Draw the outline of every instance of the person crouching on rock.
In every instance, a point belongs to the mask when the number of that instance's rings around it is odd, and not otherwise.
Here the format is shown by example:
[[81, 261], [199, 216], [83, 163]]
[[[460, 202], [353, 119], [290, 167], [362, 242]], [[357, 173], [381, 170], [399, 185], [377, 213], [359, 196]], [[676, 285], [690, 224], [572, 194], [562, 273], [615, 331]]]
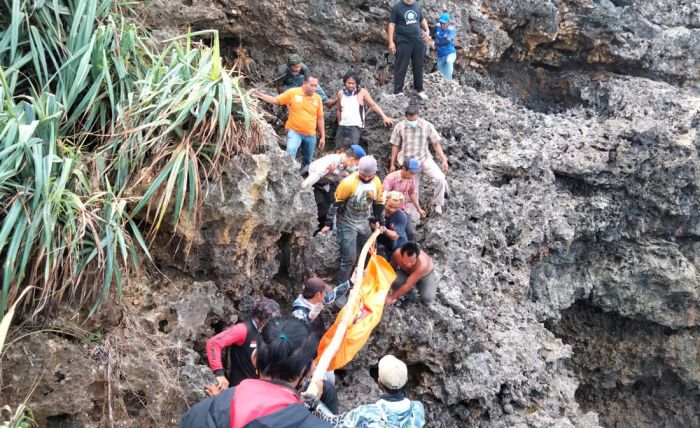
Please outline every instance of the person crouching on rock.
[[[209, 365], [216, 378], [216, 384], [207, 384], [204, 391], [209, 395], [216, 395], [231, 386], [236, 386], [244, 379], [257, 377], [256, 370], [251, 361], [251, 356], [261, 340], [260, 332], [271, 319], [281, 316], [280, 305], [272, 299], [264, 298], [255, 303], [252, 312], [252, 319], [235, 325], [221, 332], [207, 341], [206, 349]], [[227, 378], [224, 374], [222, 359], [222, 352], [227, 347], [230, 369]]]
[[386, 304], [392, 304], [407, 293], [416, 285], [423, 303], [428, 304], [432, 303], [436, 297], [437, 285], [434, 274], [434, 264], [432, 258], [422, 251], [417, 243], [413, 242], [407, 242], [394, 252], [391, 263], [396, 269], [397, 276], [391, 287], [392, 291], [387, 295]]
[[293, 303], [292, 315], [306, 322], [311, 328], [313, 332], [321, 336], [325, 333], [325, 326], [320, 314], [325, 305], [333, 304], [339, 298], [344, 297], [352, 286], [350, 280], [344, 282], [333, 288], [323, 280], [317, 277], [312, 277], [306, 280], [302, 292]]
[[238, 386], [231, 388], [216, 396], [208, 398], [192, 407], [183, 418], [181, 428], [234, 428], [253, 427], [301, 428], [330, 427], [331, 425], [315, 416], [305, 407], [298, 391], [306, 375], [311, 369], [318, 345], [319, 339], [304, 322], [291, 316], [272, 319], [262, 331], [260, 344], [252, 356], [252, 363], [259, 373], [259, 379], [244, 379]]
[[383, 188], [385, 192], [394, 191], [400, 191], [404, 196], [404, 200], [400, 208], [407, 213], [411, 219], [413, 224], [419, 224], [421, 219], [426, 217], [426, 213], [420, 206], [415, 178], [421, 171], [421, 166], [417, 159], [406, 159], [400, 169], [386, 175], [383, 181]]
[[411, 221], [408, 216], [401, 208], [404, 199], [404, 195], [397, 191], [386, 192], [385, 212], [385, 222], [386, 226], [381, 226], [377, 223], [373, 222], [374, 218], [370, 218], [370, 225], [373, 230], [379, 227], [381, 233], [377, 239], [377, 245], [382, 249], [378, 252], [389, 261], [395, 250], [408, 241], [407, 231], [408, 226]]
[[407, 381], [407, 365], [392, 355], [386, 355], [379, 361], [378, 370], [378, 384], [382, 394], [379, 400], [374, 403], [362, 405], [346, 413], [339, 415], [335, 415], [328, 411], [322, 403], [315, 406], [315, 412], [320, 418], [331, 423], [335, 426], [344, 428], [365, 427], [402, 427], [420, 428], [425, 425], [425, 412], [423, 404], [419, 401], [410, 400], [404, 396], [404, 388]]
[[301, 188], [307, 188], [313, 186], [318, 215], [318, 230], [325, 226], [326, 218], [329, 210], [334, 200], [334, 196], [338, 183], [350, 173], [356, 171], [360, 159], [367, 154], [360, 145], [352, 145], [343, 153], [326, 155], [312, 162], [308, 168], [308, 174], [302, 183]]

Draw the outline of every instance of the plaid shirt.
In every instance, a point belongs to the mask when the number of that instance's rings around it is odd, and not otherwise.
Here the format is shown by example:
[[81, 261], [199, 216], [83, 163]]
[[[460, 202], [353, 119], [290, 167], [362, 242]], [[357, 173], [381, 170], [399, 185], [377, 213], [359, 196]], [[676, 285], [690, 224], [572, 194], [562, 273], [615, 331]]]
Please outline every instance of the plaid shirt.
[[406, 159], [415, 158], [422, 164], [425, 160], [431, 157], [428, 147], [428, 140], [433, 144], [441, 142], [441, 137], [433, 125], [429, 122], [419, 117], [416, 128], [409, 127], [405, 119], [398, 123], [394, 129], [391, 138], [390, 143], [401, 148], [400, 158]]

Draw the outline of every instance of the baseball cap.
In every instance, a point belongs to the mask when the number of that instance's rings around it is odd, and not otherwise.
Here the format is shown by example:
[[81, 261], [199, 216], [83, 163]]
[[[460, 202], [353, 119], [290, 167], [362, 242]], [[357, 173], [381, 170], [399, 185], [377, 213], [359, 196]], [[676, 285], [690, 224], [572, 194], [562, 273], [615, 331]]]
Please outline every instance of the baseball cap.
[[421, 166], [418, 160], [412, 158], [407, 161], [406, 164], [407, 169], [412, 172], [420, 172], [421, 168]]
[[351, 150], [360, 158], [366, 156], [366, 153], [362, 147], [356, 144], [354, 144], [350, 146]]
[[297, 54], [293, 54], [289, 56], [287, 60], [287, 65], [289, 66], [293, 66], [301, 63], [302, 61], [301, 56]]
[[266, 321], [272, 318], [280, 316], [281, 312], [279, 304], [275, 301], [271, 299], [267, 298], [262, 298], [254, 304], [252, 313], [253, 317]]
[[392, 355], [388, 354], [380, 359], [378, 367], [378, 379], [384, 386], [390, 389], [400, 389], [407, 383], [407, 366], [403, 362]]
[[450, 19], [450, 17], [448, 13], [443, 13], [438, 20], [439, 23], [448, 23]]
[[358, 168], [360, 173], [366, 174], [370, 174], [374, 175], [377, 171], [377, 163], [376, 159], [372, 156], [363, 156], [359, 162]]
[[303, 293], [307, 295], [312, 296], [319, 292], [323, 292], [330, 291], [332, 288], [326, 282], [321, 279], [317, 277], [311, 277], [305, 281]]

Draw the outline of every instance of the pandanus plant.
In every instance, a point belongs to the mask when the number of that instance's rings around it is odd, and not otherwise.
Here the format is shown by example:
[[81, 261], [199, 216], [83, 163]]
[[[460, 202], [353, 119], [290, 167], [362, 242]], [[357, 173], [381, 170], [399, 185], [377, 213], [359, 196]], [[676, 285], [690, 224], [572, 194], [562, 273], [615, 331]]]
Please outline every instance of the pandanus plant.
[[[240, 152], [261, 153], [260, 118], [242, 86], [242, 78], [223, 68], [217, 31], [202, 31], [159, 42], [141, 26], [127, 18], [112, 0], [0, 0], [0, 145], [0, 315], [4, 315], [26, 286], [34, 287], [22, 307], [33, 316], [59, 302], [90, 306], [92, 314], [113, 292], [119, 296], [131, 269], [136, 269], [142, 255], [149, 259], [149, 245], [165, 220], [172, 225], [196, 223], [203, 198], [203, 182], [221, 172], [227, 161]], [[209, 40], [210, 47], [196, 42], [192, 38]]]

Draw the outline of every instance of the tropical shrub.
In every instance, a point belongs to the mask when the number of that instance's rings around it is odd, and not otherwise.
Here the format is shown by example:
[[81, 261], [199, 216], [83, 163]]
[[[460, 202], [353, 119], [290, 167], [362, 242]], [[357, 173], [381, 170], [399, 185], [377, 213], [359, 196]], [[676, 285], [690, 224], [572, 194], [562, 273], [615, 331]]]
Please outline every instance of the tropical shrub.
[[[23, 307], [35, 315], [61, 301], [91, 306], [92, 312], [114, 292], [119, 296], [131, 269], [136, 269], [141, 254], [148, 256], [149, 244], [165, 219], [172, 224], [196, 224], [202, 200], [202, 181], [220, 173], [229, 158], [241, 152], [260, 153], [259, 116], [251, 107], [240, 77], [222, 68], [217, 31], [197, 32], [159, 43], [141, 26], [123, 16], [113, 0], [0, 0], [0, 7], [9, 12], [0, 14], [0, 258], [3, 262], [1, 272], [0, 312], [3, 316], [25, 287], [35, 286]], [[212, 47], [193, 42], [193, 37], [210, 39]]]

